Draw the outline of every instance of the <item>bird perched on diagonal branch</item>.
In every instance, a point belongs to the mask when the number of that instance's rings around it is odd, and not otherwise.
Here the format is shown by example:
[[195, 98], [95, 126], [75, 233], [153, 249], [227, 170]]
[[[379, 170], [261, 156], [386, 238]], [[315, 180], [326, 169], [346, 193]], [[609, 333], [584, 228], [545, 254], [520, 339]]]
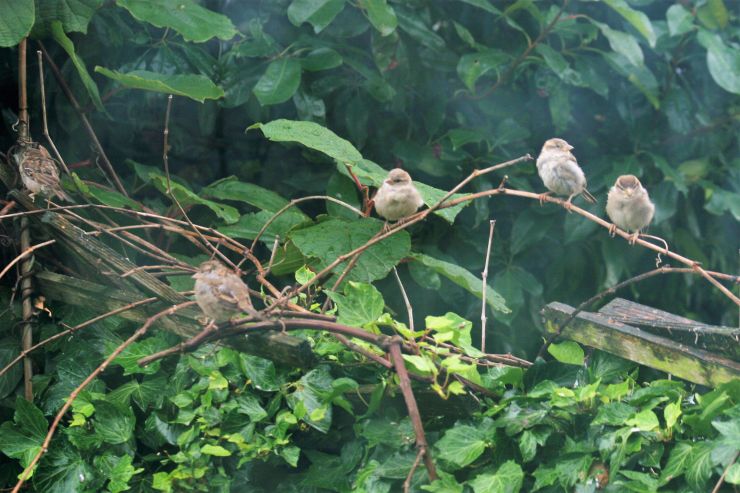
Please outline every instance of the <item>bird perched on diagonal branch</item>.
[[396, 168], [389, 172], [388, 176], [376, 193], [374, 200], [376, 212], [382, 217], [389, 221], [397, 221], [405, 218], [415, 213], [418, 209], [424, 205], [422, 197], [413, 183], [409, 174], [404, 169]]
[[573, 147], [564, 140], [559, 138], [552, 138], [545, 142], [536, 163], [539, 175], [549, 192], [541, 194], [541, 202], [544, 197], [552, 193], [567, 196], [565, 207], [570, 210], [572, 199], [578, 195], [582, 195], [588, 202], [595, 203], [596, 199], [586, 189], [587, 181], [584, 173], [578, 164], [576, 158], [571, 152]]
[[195, 280], [195, 299], [198, 305], [207, 317], [217, 323], [227, 321], [232, 317], [240, 313], [246, 313], [251, 316], [258, 316], [257, 312], [253, 306], [247, 286], [237, 273], [232, 270], [218, 260], [208, 260], [200, 265], [198, 271], [192, 276]]
[[71, 198], [61, 187], [58, 167], [56, 162], [51, 156], [45, 147], [35, 142], [21, 144], [14, 156], [23, 185], [32, 197], [38, 194], [48, 198], [53, 197], [72, 202]]
[[615, 182], [608, 194], [606, 209], [608, 215], [614, 224], [610, 228], [610, 234], [614, 235], [616, 227], [633, 233], [629, 240], [630, 244], [634, 244], [641, 230], [648, 226], [654, 216], [655, 206], [650, 200], [647, 191], [635, 175], [621, 175]]

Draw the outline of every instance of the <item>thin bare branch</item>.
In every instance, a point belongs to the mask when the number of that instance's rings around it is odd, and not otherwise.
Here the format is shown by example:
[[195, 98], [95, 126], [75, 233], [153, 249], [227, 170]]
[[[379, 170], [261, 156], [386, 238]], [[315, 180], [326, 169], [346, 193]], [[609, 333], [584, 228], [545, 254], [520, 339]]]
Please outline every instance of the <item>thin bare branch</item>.
[[16, 263], [32, 254], [36, 250], [52, 244], [56, 242], [56, 240], [52, 239], [29, 247], [23, 250], [23, 251], [4, 267], [2, 271], [0, 271], [0, 278], [2, 278]]
[[496, 223], [496, 220], [489, 220], [489, 234], [486, 253], [484, 269], [482, 272], [482, 296], [481, 319], [481, 352], [486, 352], [486, 335], [487, 325], [486, 304], [487, 290], [488, 286], [487, 282], [489, 265], [494, 231]]

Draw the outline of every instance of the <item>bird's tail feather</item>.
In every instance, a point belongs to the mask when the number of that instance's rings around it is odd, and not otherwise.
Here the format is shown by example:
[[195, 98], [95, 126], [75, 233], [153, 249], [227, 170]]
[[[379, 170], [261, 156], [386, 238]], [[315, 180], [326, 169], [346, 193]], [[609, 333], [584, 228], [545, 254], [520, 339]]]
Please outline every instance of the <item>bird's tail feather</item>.
[[597, 203], [597, 199], [586, 189], [584, 189], [582, 193], [583, 196], [585, 200], [591, 203]]

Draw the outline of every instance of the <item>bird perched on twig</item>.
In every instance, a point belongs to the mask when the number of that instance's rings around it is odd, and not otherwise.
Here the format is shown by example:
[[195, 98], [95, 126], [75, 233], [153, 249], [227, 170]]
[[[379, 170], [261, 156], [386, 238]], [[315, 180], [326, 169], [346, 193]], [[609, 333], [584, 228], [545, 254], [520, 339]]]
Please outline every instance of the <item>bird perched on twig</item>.
[[414, 185], [409, 174], [401, 168], [396, 168], [390, 171], [386, 179], [378, 190], [374, 198], [374, 205], [376, 210], [379, 215], [389, 221], [397, 221], [405, 218], [415, 213], [424, 203], [420, 194]]
[[23, 185], [30, 194], [32, 199], [36, 193], [48, 197], [57, 197], [62, 200], [68, 201], [72, 201], [71, 197], [61, 188], [58, 168], [56, 162], [51, 156], [45, 147], [32, 141], [31, 143], [23, 144], [14, 156], [16, 161]]
[[572, 198], [580, 194], [589, 202], [595, 203], [596, 199], [590, 194], [586, 188], [587, 183], [586, 178], [575, 157], [570, 151], [574, 148], [564, 140], [559, 138], [552, 138], [545, 142], [536, 163], [539, 175], [549, 192], [540, 195], [541, 204], [544, 197], [553, 193], [560, 195], [568, 196], [565, 205], [566, 209], [570, 210]]
[[608, 215], [614, 224], [610, 228], [610, 233], [613, 237], [618, 227], [626, 231], [633, 232], [629, 240], [629, 244], [634, 244], [641, 229], [645, 228], [651, 221], [654, 215], [655, 207], [649, 198], [647, 191], [635, 175], [623, 175], [618, 177], [608, 194], [606, 209]]
[[208, 318], [218, 323], [226, 321], [238, 313], [246, 313], [252, 316], [257, 316], [257, 312], [253, 307], [247, 286], [242, 280], [238, 274], [217, 260], [208, 260], [200, 265], [198, 271], [192, 276], [195, 280], [195, 299], [198, 305]]

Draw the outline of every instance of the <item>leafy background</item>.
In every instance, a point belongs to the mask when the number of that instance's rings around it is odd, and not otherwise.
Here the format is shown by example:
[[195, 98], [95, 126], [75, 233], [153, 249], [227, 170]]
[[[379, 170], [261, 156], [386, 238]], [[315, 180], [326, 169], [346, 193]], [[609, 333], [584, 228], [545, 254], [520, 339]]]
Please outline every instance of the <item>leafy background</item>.
[[[84, 107], [129, 193], [156, 211], [172, 210], [161, 169], [162, 128], [167, 94], [176, 94], [170, 128], [170, 165], [192, 219], [247, 241], [287, 199], [325, 192], [359, 206], [360, 198], [345, 172], [323, 153], [266, 140], [264, 128], [244, 131], [255, 123], [285, 119], [317, 122], [350, 141], [367, 161], [357, 161], [364, 183], [378, 185], [379, 169], [403, 165], [417, 181], [447, 190], [472, 170], [529, 153], [536, 155], [543, 141], [556, 135], [571, 142], [600, 203], [589, 208], [602, 216], [607, 189], [621, 173], [638, 174], [658, 207], [650, 233], [665, 238], [673, 249], [724, 273], [737, 271], [740, 209], [739, 97], [740, 91], [740, 27], [735, 2], [636, 0], [546, 2], [331, 0], [256, 1], [12, 0], [0, 6], [0, 47], [0, 101], [5, 130], [0, 139], [3, 150], [13, 145], [16, 116], [17, 42], [27, 34], [43, 42]], [[71, 428], [34, 478], [40, 491], [78, 491], [80, 475], [93, 478], [86, 488], [124, 491], [102, 479], [105, 471], [145, 492], [148, 488], [259, 487], [278, 467], [267, 456], [302, 465], [294, 480], [285, 476], [285, 488], [322, 488], [327, 477], [351, 478], [370, 492], [398, 486], [409, 469], [409, 444], [383, 427], [409, 426], [391, 408], [354, 429], [324, 420], [335, 403], [336, 367], [299, 374], [221, 349], [215, 359], [184, 357], [175, 365], [130, 381], [120, 374], [94, 388], [74, 409], [80, 426]], [[434, 217], [401, 239], [402, 275], [418, 319], [451, 311], [477, 321], [481, 302], [465, 289], [467, 276], [482, 271], [489, 219], [497, 219], [490, 283], [511, 310], [495, 309], [491, 348], [531, 358], [543, 339], [539, 309], [553, 299], [575, 305], [599, 290], [654, 266], [652, 254], [611, 238], [593, 224], [554, 207], [499, 196], [474, 202], [454, 218]], [[543, 428], [520, 429], [499, 415], [493, 425], [482, 415], [456, 428], [441, 422], [437, 430], [448, 471], [477, 491], [499, 491], [485, 474], [515, 480], [524, 466], [526, 487], [567, 488], [583, 484], [596, 456], [614, 466], [629, 464], [633, 492], [663, 487], [686, 466], [692, 473], [672, 488], [676, 491], [700, 490], [732, 452], [694, 449], [687, 441], [660, 450], [678, 422], [682, 438], [738, 436], [710, 421], [736, 404], [737, 388], [694, 402], [694, 421], [668, 421], [690, 390], [659, 380], [629, 402], [596, 415], [596, 402], [622, 398], [602, 386], [570, 396], [565, 411], [543, 391], [526, 404]], [[90, 371], [109, 348], [104, 338], [131, 327], [120, 320], [92, 335], [49, 351], [40, 410], [6, 397], [5, 444], [1, 450], [14, 459], [25, 457], [45, 418], [80, 379], [69, 358], [84, 351], [77, 344], [84, 339], [95, 351], [86, 357]], [[321, 237], [330, 245], [352, 245], [350, 229], [329, 227], [332, 221], [367, 232], [342, 209], [312, 201], [276, 223], [264, 238], [263, 257], [275, 234], [290, 239], [274, 273], [287, 285], [303, 264], [321, 265], [323, 246], [310, 240]], [[653, 278], [624, 294], [635, 301], [714, 324], [736, 326], [738, 311], [701, 279], [688, 277]], [[91, 163], [97, 159], [75, 113], [52, 77], [46, 79], [51, 135], [96, 202], [120, 201]], [[388, 267], [357, 269], [384, 294], [386, 310], [402, 319], [405, 311]], [[583, 421], [617, 429], [627, 419], [642, 419], [658, 406], [661, 420], [633, 423], [641, 431], [606, 442], [577, 425]], [[534, 389], [544, 374], [530, 370], [531, 377], [492, 375], [489, 385], [514, 385], [506, 413], [523, 413], [518, 391]], [[608, 359], [615, 371], [588, 370], [588, 380], [618, 385], [639, 380], [640, 374]], [[506, 170], [512, 187], [543, 191], [532, 162]], [[314, 389], [318, 412], [308, 421], [290, 400], [294, 388]], [[245, 443], [219, 442], [245, 414], [253, 427]], [[538, 455], [538, 477], [528, 460], [538, 446], [546, 446], [553, 459], [571, 452], [554, 470]], [[30, 76], [32, 134], [40, 137], [38, 82]], [[544, 382], [573, 383], [576, 368], [561, 369]], [[246, 376], [258, 395], [225, 392]], [[501, 175], [474, 180], [474, 192], [498, 185]], [[572, 424], [571, 442], [549, 438], [564, 423]], [[670, 453], [675, 475], [652, 475]], [[18, 472], [16, 461], [1, 465], [6, 483]], [[53, 311], [67, 322], [83, 315], [61, 307]], [[186, 259], [195, 255], [184, 243], [171, 248]], [[163, 448], [171, 461], [155, 476]], [[167, 400], [157, 389], [176, 378]], [[149, 345], [160, 349], [169, 341], [161, 334]], [[382, 377], [348, 374], [358, 382]], [[201, 435], [210, 437], [209, 449], [198, 446]], [[342, 449], [328, 451], [333, 437]], [[329, 431], [324, 438], [309, 430]]]

